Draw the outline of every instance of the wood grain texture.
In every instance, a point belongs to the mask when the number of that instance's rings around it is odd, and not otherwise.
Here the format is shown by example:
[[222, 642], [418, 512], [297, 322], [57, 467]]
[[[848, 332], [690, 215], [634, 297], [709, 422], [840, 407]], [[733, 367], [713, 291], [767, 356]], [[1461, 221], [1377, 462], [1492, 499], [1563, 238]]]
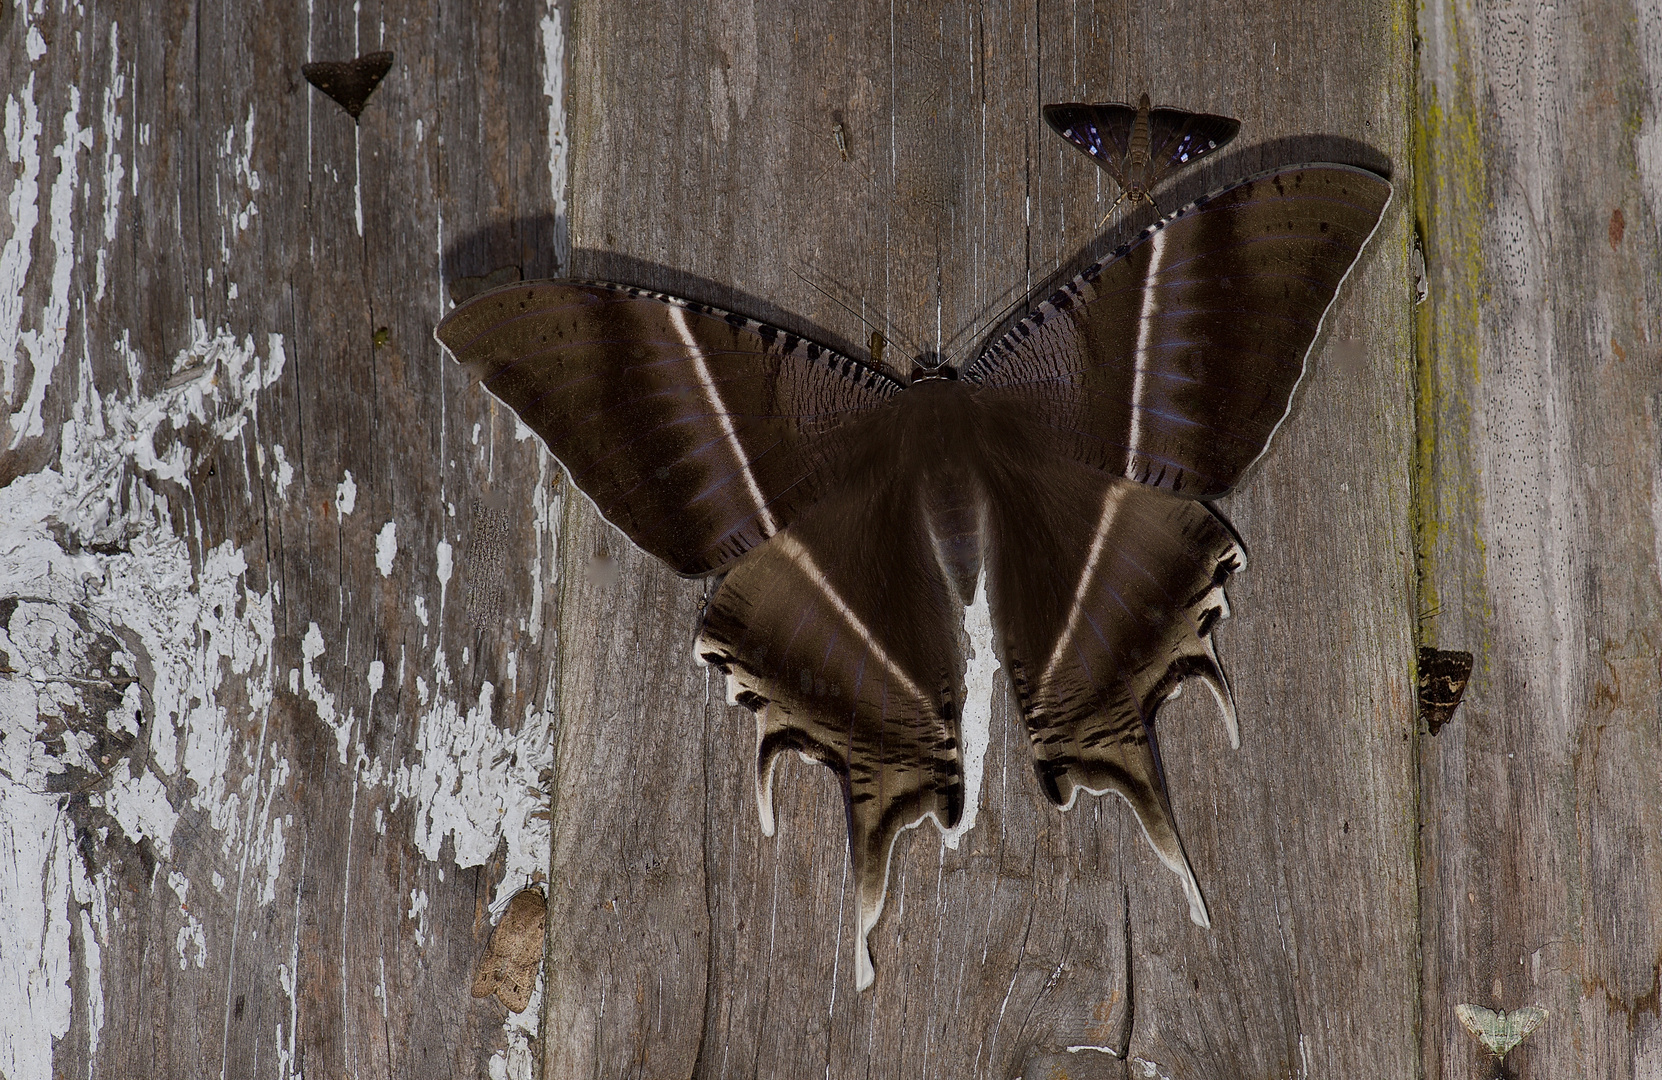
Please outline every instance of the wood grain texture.
[[1458, 1003], [1510, 1010], [1537, 1004], [1551, 1015], [1505, 1059], [1513, 1077], [1644, 1077], [1662, 1070], [1657, 997], [1662, 954], [1662, 775], [1657, 627], [1662, 609], [1659, 464], [1662, 351], [1656, 339], [1662, 276], [1662, 17], [1655, 4], [1599, 3], [1561, 10], [1537, 4], [1505, 9], [1439, 0], [1420, 9], [1419, 228], [1425, 239], [1431, 293], [1420, 317], [1420, 543], [1423, 561], [1420, 625], [1429, 645], [1473, 651], [1476, 663], [1464, 704], [1437, 737], [1421, 739], [1425, 1076], [1481, 1076], [1484, 1052], [1454, 1016]]
[[[7, 934], [4, 1074], [11, 1080], [52, 1076], [442, 1076], [531, 1071], [526, 1027], [466, 990], [491, 927], [490, 906], [546, 867], [547, 821], [537, 773], [549, 764], [554, 596], [554, 478], [539, 450], [441, 364], [431, 329], [443, 312], [443, 279], [510, 262], [544, 274], [556, 270], [540, 8], [468, 11], [440, 4], [210, 5], [6, 5], [0, 17], [0, 90], [6, 114], [4, 360], [0, 597], [8, 767], [4, 792]], [[398, 57], [357, 122], [301, 79], [301, 64], [383, 49]], [[84, 736], [102, 753], [87, 764], [67, 744]], [[36, 644], [54, 620], [65, 628], [56, 651]], [[27, 911], [45, 905], [39, 934], [29, 936]], [[454, 205], [479, 208], [461, 227], [450, 222]]]
[[[690, 653], [704, 591], [638, 554], [563, 489], [557, 467], [431, 343], [448, 282], [513, 265], [532, 277], [562, 270], [544, 6], [472, 9], [393, 3], [312, 12], [107, 6], [0, 8], [0, 82], [7, 136], [0, 284], [0, 683], [3, 942], [33, 944], [1, 982], [4, 1075], [481, 1075], [564, 1076], [1491, 1076], [1454, 1005], [1551, 1011], [1505, 1062], [1516, 1077], [1650, 1077], [1662, 1066], [1657, 619], [1660, 610], [1662, 30], [1654, 4], [1503, 8], [1428, 2], [1414, 28], [1401, 5], [795, 4], [725, 0], [706, 10], [653, 2], [577, 6], [569, 33], [574, 139], [571, 268], [736, 307], [859, 352], [868, 328], [793, 273], [890, 320], [914, 348], [962, 358], [1004, 306], [1149, 221], [1147, 208], [1095, 228], [1118, 191], [1038, 120], [1043, 100], [1151, 98], [1242, 119], [1238, 143], [1156, 195], [1165, 210], [1259, 168], [1324, 157], [1392, 169], [1399, 197], [1352, 280], [1276, 446], [1224, 508], [1249, 550], [1217, 642], [1240, 704], [1243, 749], [1229, 752], [1207, 695], [1191, 692], [1162, 712], [1162, 746], [1177, 818], [1214, 918], [1203, 933], [1120, 803], [1084, 800], [1066, 816], [1045, 805], [1001, 688], [978, 826], [952, 851], [925, 828], [902, 835], [874, 947], [877, 986], [854, 993], [841, 797], [824, 769], [781, 763], [775, 839], [760, 836], [749, 777], [755, 725]], [[469, 993], [492, 915], [553, 844], [542, 1030]], [[1478, 655], [1466, 701], [1438, 736], [1414, 735], [1412, 652], [1422, 642]], [[357, 124], [300, 79], [299, 64], [387, 48], [399, 59]], [[1408, 252], [1417, 227], [1427, 255], [1431, 299], [1411, 314]]]
[[[1178, 821], [1213, 910], [1214, 933], [1196, 930], [1176, 889], [1117, 800], [1085, 800], [1067, 816], [1043, 804], [1019, 726], [1000, 689], [979, 824], [954, 851], [923, 827], [897, 844], [887, 907], [871, 938], [878, 982], [864, 995], [851, 990], [851, 920], [840, 798], [828, 772], [789, 761], [776, 781], [777, 837], [761, 837], [751, 791], [754, 720], [721, 702], [721, 681], [689, 655], [705, 586], [681, 581], [598, 524], [583, 500], [568, 501], [569, 568], [600, 554], [619, 563], [618, 579], [567, 572], [562, 593], [562, 704], [553, 879], [569, 890], [551, 922], [546, 1075], [1000, 1076], [1161, 1075], [1171, 1076], [1412, 1075], [1418, 1055], [1409, 461], [1413, 430], [1406, 200], [1399, 199], [1347, 291], [1282, 439], [1227, 507], [1250, 552], [1218, 645], [1241, 702], [1244, 749], [1231, 754], [1206, 695], [1188, 694], [1163, 714], [1163, 748]], [[1167, 209], [1255, 169], [1317, 158], [1406, 167], [1409, 41], [1397, 7], [1145, 10], [1109, 5], [837, 5], [821, 9], [740, 1], [696, 14], [672, 4], [581, 5], [574, 14], [573, 55], [573, 269], [732, 307], [843, 343], [866, 341], [867, 329], [797, 275], [893, 321], [893, 339], [962, 359], [996, 314], [1081, 254], [1112, 246], [1094, 227], [1118, 192], [1038, 120], [1041, 101], [1137, 97], [1241, 117], [1239, 142], [1161, 195]]]

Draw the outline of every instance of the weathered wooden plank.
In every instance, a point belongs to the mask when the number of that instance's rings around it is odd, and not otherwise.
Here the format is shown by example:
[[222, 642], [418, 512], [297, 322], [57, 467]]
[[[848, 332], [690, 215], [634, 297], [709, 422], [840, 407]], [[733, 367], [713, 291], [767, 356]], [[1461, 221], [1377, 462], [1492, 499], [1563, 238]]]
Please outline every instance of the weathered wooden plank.
[[[8, 157], [0, 268], [0, 438], [0, 717], [5, 763], [0, 789], [0, 956], [0, 1072], [11, 1080], [62, 1075], [530, 1075], [534, 1013], [516, 1019], [468, 993], [493, 904], [545, 868], [548, 834], [539, 776], [550, 763], [557, 489], [540, 450], [442, 365], [430, 331], [444, 310], [443, 280], [508, 262], [551, 273], [560, 240], [546, 66], [561, 64], [557, 13], [415, 4], [279, 9], [134, 5], [6, 5], [0, 23]], [[303, 62], [390, 48], [398, 61], [357, 123], [300, 78]], [[460, 201], [481, 211], [456, 224], [447, 207]]]
[[[1107, 1045], [1163, 1075], [1412, 1074], [1417, 1048], [1408, 457], [1412, 434], [1407, 211], [1401, 198], [1352, 283], [1286, 433], [1229, 510], [1252, 552], [1220, 644], [1242, 706], [1246, 747], [1229, 754], [1210, 706], [1189, 695], [1163, 713], [1164, 753], [1187, 843], [1213, 907], [1215, 933], [1195, 930], [1173, 884], [1117, 801], [1091, 802], [1060, 816], [1037, 795], [1024, 739], [1000, 693], [979, 823], [957, 850], [943, 850], [929, 828], [904, 835], [896, 849], [889, 905], [872, 938], [878, 983], [855, 994], [840, 798], [825, 771], [791, 764], [777, 778], [778, 837], [761, 837], [751, 795], [752, 723], [689, 654], [704, 586], [675, 580], [572, 501], [561, 630], [563, 683], [556, 819], [546, 1075], [1078, 1075], [1124, 1063], [1068, 1046]], [[1180, 184], [1171, 204], [1262, 167], [1327, 157], [1405, 168], [1409, 38], [1397, 7], [1143, 10], [1111, 5], [795, 5], [736, 2], [698, 13], [671, 4], [585, 5], [574, 23], [574, 270], [687, 294], [859, 344], [868, 330], [797, 275], [895, 322], [897, 337], [961, 358], [992, 316], [1090, 244], [1113, 193], [1037, 119], [1041, 100], [1153, 97], [1243, 118], [1242, 146]], [[575, 572], [600, 555], [618, 561], [618, 580]], [[1126, 931], [1136, 1015], [1126, 1016]]]
[[1601, 3], [1569, 9], [1435, 2], [1420, 10], [1420, 229], [1425, 239], [1431, 293], [1420, 320], [1422, 629], [1431, 645], [1473, 651], [1477, 662], [1465, 703], [1447, 728], [1422, 743], [1425, 1076], [1471, 1076], [1485, 1054], [1452, 1012], [1462, 1001], [1500, 1010], [1538, 1004], [1551, 1014], [1505, 1061], [1515, 1077], [1650, 1077], [1662, 1064], [1656, 988], [1662, 947], [1662, 786], [1658, 763], [1659, 695], [1658, 396], [1662, 366], [1656, 332], [1662, 262], [1657, 241], [1662, 212], [1662, 21], [1654, 4]]

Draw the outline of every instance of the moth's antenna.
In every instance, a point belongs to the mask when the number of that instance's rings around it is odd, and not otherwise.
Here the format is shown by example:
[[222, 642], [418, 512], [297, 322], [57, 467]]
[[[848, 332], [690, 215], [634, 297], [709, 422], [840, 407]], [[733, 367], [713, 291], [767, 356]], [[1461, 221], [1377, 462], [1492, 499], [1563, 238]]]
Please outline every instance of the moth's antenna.
[[[852, 315], [868, 327], [876, 339], [897, 341], [916, 355], [918, 351], [911, 342], [895, 331], [893, 325], [886, 317], [879, 315], [885, 324], [880, 327], [855, 308], [816, 283], [792, 267], [790, 271], [803, 282]], [[871, 350], [874, 354], [874, 359], [881, 363], [881, 345]]]
[[[1015, 309], [1025, 303], [1030, 297], [1023, 292], [1003, 308], [996, 317], [972, 329], [970, 337], [972, 347], [987, 329], [1001, 325]], [[1021, 289], [1023, 286], [1013, 286], [1012, 289]], [[968, 357], [967, 360], [973, 361], [974, 357]]]

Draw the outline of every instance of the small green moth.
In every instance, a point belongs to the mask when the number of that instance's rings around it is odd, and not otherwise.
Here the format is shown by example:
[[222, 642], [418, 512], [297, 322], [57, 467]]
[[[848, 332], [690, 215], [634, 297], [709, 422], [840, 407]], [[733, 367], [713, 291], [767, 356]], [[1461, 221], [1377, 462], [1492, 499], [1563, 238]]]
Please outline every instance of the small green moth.
[[1491, 1010], [1478, 1005], [1459, 1004], [1455, 1006], [1456, 1014], [1466, 1028], [1496, 1057], [1503, 1057], [1548, 1018], [1547, 1010], [1538, 1006], [1527, 1006], [1508, 1012]]

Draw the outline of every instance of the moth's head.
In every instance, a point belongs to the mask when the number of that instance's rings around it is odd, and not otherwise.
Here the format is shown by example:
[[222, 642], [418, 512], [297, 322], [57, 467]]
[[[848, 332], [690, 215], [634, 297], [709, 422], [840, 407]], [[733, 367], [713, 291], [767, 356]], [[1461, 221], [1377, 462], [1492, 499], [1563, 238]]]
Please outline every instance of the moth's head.
[[914, 357], [910, 380], [914, 384], [921, 382], [939, 380], [953, 381], [958, 379], [959, 371], [949, 363], [946, 357], [938, 353], [923, 353]]

